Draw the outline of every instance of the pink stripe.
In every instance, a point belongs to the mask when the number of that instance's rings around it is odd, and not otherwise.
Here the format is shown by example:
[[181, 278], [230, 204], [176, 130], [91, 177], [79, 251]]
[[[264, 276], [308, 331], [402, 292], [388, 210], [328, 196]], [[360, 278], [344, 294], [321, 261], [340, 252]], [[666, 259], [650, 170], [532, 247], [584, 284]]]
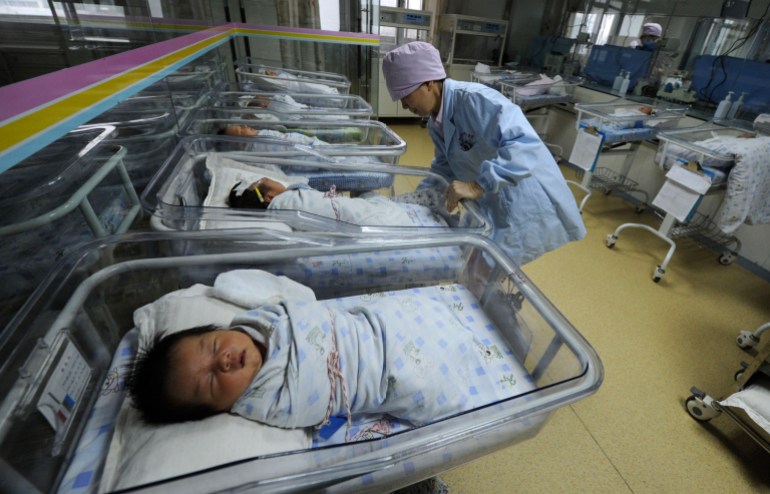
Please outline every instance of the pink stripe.
[[77, 66], [67, 68], [48, 74], [2, 87], [0, 89], [0, 122], [35, 108], [140, 65], [147, 63], [199, 41], [204, 40], [232, 28], [232, 23], [149, 45], [96, 60]]

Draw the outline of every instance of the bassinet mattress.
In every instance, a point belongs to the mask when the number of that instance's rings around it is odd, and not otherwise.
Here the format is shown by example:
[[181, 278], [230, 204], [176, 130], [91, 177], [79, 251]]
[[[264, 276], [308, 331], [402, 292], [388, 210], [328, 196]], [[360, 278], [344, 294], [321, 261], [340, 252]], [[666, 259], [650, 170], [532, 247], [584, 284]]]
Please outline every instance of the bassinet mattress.
[[607, 144], [622, 142], [636, 142], [655, 138], [658, 131], [653, 127], [645, 126], [641, 125], [637, 127], [622, 128], [609, 125], [602, 125], [601, 121], [597, 119], [586, 119], [580, 122], [580, 127], [584, 128], [592, 126], [596, 128], [604, 137], [604, 143]]
[[[489, 383], [489, 373], [497, 379], [500, 389], [495, 392], [487, 390], [488, 385], [482, 385], [481, 377], [469, 376], [469, 386], [473, 386], [477, 378], [479, 394], [473, 399], [481, 406], [497, 401], [500, 393], [511, 397], [520, 395], [534, 389], [531, 377], [513, 354], [507, 342], [480, 307], [474, 296], [463, 285], [451, 284], [374, 293], [331, 300], [332, 305], [341, 308], [369, 304], [381, 297], [425, 296], [444, 304], [459, 316], [469, 330], [479, 337], [485, 347], [476, 350], [484, 352], [484, 359], [488, 366], [478, 370], [477, 376], [486, 375], [482, 381]], [[83, 432], [76, 452], [60, 487], [59, 493], [93, 493], [99, 488], [100, 478], [120, 409], [125, 397], [125, 382], [130, 364], [136, 354], [138, 346], [138, 331], [134, 329], [126, 334], [118, 346], [101, 392]], [[348, 430], [345, 417], [333, 417], [330, 424], [312, 432], [312, 448], [383, 437], [412, 428], [408, 422], [399, 421], [384, 415], [357, 416]], [[251, 455], [263, 454], [253, 451], [253, 447], [265, 447], [266, 454], [286, 450], [286, 444], [298, 447], [295, 437], [290, 438], [282, 445], [281, 433], [296, 436], [296, 432], [270, 428], [278, 432], [270, 440], [275, 443], [251, 447]], [[222, 458], [212, 454], [208, 466], [216, 466], [222, 462]], [[232, 305], [229, 310], [234, 317], [245, 309]], [[426, 313], [426, 324], [439, 325], [441, 321], [431, 319], [431, 315]], [[207, 444], [211, 449], [216, 450], [217, 444]], [[221, 441], [230, 441], [231, 438], [222, 437]], [[432, 356], [438, 362], [442, 356]], [[210, 434], [207, 438], [218, 437]]]

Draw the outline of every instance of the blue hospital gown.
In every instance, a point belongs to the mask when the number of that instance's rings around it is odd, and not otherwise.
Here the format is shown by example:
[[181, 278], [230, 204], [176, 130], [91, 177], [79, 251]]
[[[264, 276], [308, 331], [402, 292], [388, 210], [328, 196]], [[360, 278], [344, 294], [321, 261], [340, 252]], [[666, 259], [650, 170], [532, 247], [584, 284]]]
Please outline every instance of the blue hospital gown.
[[517, 265], [522, 265], [570, 241], [582, 239], [586, 233], [575, 199], [550, 152], [526, 119], [520, 108], [512, 103], [499, 92], [482, 84], [463, 82], [445, 79], [443, 89], [443, 130], [431, 116], [429, 123], [429, 132], [435, 147], [435, 156], [430, 169], [449, 180], [476, 181], [486, 192], [477, 202], [493, 229], [492, 238], [512, 259]]
[[487, 344], [464, 326], [458, 316], [444, 304], [423, 296], [403, 296], [380, 299], [373, 303], [342, 309], [327, 301], [317, 302], [288, 301], [255, 309], [235, 318], [231, 326], [240, 326], [252, 334], [256, 331], [268, 340], [268, 357], [246, 393], [231, 407], [231, 412], [262, 423], [285, 428], [320, 426], [327, 416], [330, 399], [333, 407], [329, 416], [347, 416], [347, 411], [340, 383], [336, 381], [333, 401], [327, 360], [335, 345], [340, 357], [340, 367], [352, 414], [383, 413], [420, 425], [509, 396], [510, 392], [500, 376], [511, 371], [504, 357], [510, 355], [509, 349]]

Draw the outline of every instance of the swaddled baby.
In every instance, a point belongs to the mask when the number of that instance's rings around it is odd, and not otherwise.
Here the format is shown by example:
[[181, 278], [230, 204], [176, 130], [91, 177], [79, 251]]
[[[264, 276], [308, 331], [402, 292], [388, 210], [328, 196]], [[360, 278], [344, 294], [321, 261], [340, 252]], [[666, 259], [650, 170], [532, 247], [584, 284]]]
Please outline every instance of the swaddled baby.
[[158, 338], [150, 348], [140, 354], [129, 380], [129, 393], [145, 420], [154, 424], [197, 419], [227, 411], [270, 425], [287, 428], [321, 426], [333, 416], [348, 416], [370, 413], [384, 413], [420, 425], [489, 403], [490, 395], [505, 398], [509, 392], [497, 373], [490, 371], [490, 362], [503, 362], [507, 349], [486, 344], [483, 338], [475, 335], [447, 305], [422, 295], [408, 294], [382, 298], [345, 308], [335, 301], [296, 300], [264, 305], [236, 317], [229, 328], [200, 327]]
[[264, 177], [251, 184], [239, 183], [232, 187], [228, 200], [228, 205], [236, 208], [259, 209], [271, 209], [304, 211], [340, 221], [358, 225], [397, 226], [415, 226], [404, 207], [382, 195], [374, 193], [368, 193], [360, 197], [347, 197], [333, 191], [322, 192], [312, 188], [305, 184], [293, 184], [288, 187], [277, 181]]

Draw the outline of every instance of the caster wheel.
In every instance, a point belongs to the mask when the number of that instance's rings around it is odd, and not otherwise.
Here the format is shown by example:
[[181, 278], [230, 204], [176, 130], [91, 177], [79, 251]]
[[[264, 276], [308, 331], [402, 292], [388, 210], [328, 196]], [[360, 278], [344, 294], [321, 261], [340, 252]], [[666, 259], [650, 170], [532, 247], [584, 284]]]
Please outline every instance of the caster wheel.
[[746, 330], [742, 330], [736, 339], [736, 342], [739, 347], [743, 349], [747, 349], [755, 347], [758, 342], [758, 339], [751, 332]]
[[610, 234], [606, 237], [605, 241], [605, 245], [610, 249], [614, 247], [616, 242], [618, 238], [615, 234]]
[[635, 212], [638, 214], [640, 214], [646, 211], [647, 207], [646, 205], [637, 205], [635, 208]]
[[735, 258], [736, 258], [735, 254], [731, 253], [723, 253], [718, 259], [721, 265], [728, 265], [734, 262]]
[[652, 278], [655, 283], [658, 283], [663, 277], [666, 271], [660, 268], [662, 267], [658, 266], [657, 266], [654, 273]]
[[691, 416], [698, 421], [705, 422], [709, 421], [713, 417], [708, 412], [699, 399], [694, 396], [690, 396], [685, 402], [686, 409]]

